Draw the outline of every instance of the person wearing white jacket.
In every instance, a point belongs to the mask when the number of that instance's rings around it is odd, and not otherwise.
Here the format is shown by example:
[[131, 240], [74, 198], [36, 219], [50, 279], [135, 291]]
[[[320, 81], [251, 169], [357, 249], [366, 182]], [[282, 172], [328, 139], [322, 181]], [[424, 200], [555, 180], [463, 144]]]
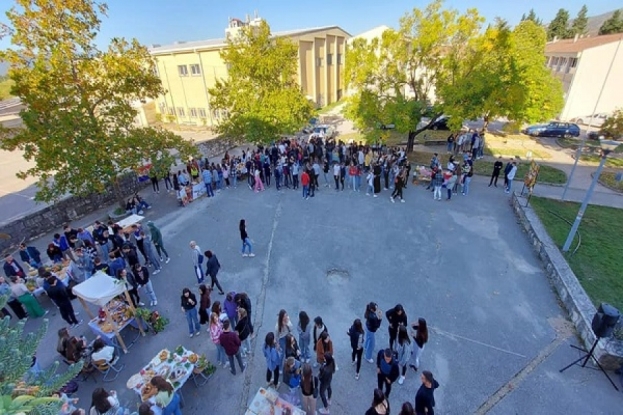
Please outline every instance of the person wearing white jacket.
[[507, 183], [507, 187], [505, 191], [506, 193], [510, 193], [512, 188], [512, 183], [517, 172], [517, 163], [513, 162], [510, 170], [507, 175], [508, 180]]

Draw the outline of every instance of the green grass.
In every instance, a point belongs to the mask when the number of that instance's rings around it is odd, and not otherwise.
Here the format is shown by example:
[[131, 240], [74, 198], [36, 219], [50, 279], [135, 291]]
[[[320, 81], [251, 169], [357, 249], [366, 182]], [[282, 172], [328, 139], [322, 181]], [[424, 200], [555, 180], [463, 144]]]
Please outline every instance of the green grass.
[[546, 151], [538, 149], [533, 149], [516, 147], [498, 146], [492, 146], [485, 142], [485, 149], [486, 153], [495, 157], [511, 157], [523, 159], [527, 159], [529, 151], [531, 153], [530, 158], [535, 159], [549, 159], [552, 157], [550, 153]]
[[[619, 168], [623, 167], [623, 158], [608, 157], [605, 165], [606, 167]], [[579, 160], [589, 163], [597, 165], [600, 163], [600, 157], [596, 155], [582, 155]]]
[[623, 193], [623, 181], [616, 181], [616, 174], [619, 172], [613, 171], [603, 171], [600, 176], [599, 180], [600, 184], [601, 184], [613, 190]]
[[[541, 165], [538, 182], [546, 184], [562, 184], [566, 183], [567, 177], [563, 171], [547, 165]], [[474, 162], [474, 173], [480, 175], [490, 176], [493, 169], [493, 162], [489, 161], [479, 160]], [[416, 152], [409, 153], [409, 159], [412, 163], [429, 166], [432, 155], [430, 152]], [[518, 170], [516, 175], [514, 181], [523, 181], [526, 174], [531, 164], [527, 163], [518, 163]], [[447, 154], [440, 154], [439, 157], [443, 165], [445, 166], [449, 157]], [[454, 157], [458, 160], [460, 158]]]
[[[579, 229], [581, 236], [581, 245], [576, 254], [567, 257], [569, 264], [583, 287], [595, 305], [606, 302], [623, 311], [623, 279], [620, 275], [621, 262], [620, 258], [623, 251], [623, 240], [620, 236], [620, 230], [623, 225], [623, 210], [614, 208], [590, 205], [586, 211]], [[569, 221], [573, 222], [580, 205], [573, 202], [564, 202], [544, 198], [532, 197], [530, 203], [540, 218], [550, 236], [559, 247], [563, 245], [571, 226], [554, 215], [553, 212]], [[572, 246], [572, 251], [577, 244], [577, 238]]]
[[15, 82], [9, 79], [7, 79], [1, 82], [0, 83], [0, 100], [6, 99], [11, 97], [10, 91], [12, 86]]
[[324, 115], [328, 113], [344, 102], [341, 100], [340, 100], [327, 105], [319, 109], [318, 112], [319, 115]]

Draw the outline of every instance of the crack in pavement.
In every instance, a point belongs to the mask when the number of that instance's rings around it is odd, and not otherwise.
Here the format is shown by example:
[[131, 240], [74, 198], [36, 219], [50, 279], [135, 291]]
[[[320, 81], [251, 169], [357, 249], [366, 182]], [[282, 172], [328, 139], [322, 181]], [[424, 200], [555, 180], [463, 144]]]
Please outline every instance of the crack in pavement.
[[[261, 339], [258, 340], [257, 334], [262, 326], [265, 305], [266, 293], [266, 289], [269, 280], [272, 251], [274, 238], [278, 224], [278, 220], [281, 215], [282, 205], [282, 199], [280, 197], [275, 211], [272, 229], [269, 241], [267, 245], [267, 253], [264, 268], [264, 272], [261, 289], [256, 304], [255, 318], [253, 322], [253, 326], [255, 335], [252, 340], [252, 350], [256, 341], [261, 341]], [[239, 404], [240, 409], [238, 413], [245, 413], [248, 406], [248, 401], [251, 383], [251, 372], [250, 367], [258, 353], [251, 353], [247, 360], [244, 374], [245, 376], [242, 393]]]

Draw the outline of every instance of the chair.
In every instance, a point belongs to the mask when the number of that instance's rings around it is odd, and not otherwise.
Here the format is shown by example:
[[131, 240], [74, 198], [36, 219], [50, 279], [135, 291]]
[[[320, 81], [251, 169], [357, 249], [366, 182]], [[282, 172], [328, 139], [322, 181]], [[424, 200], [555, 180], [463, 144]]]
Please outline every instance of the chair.
[[[76, 375], [75, 380], [83, 382], [87, 381], [91, 376], [96, 383], [98, 381], [93, 377], [94, 371], [93, 365], [87, 363], [83, 363], [84, 365], [82, 370]], [[83, 361], [76, 362], [72, 362], [68, 360], [68, 359], [61, 355], [62, 362], [68, 366], [82, 362]]]
[[[103, 381], [106, 382], [114, 381], [118, 376], [120, 372], [124, 367], [124, 364], [118, 367], [114, 364], [106, 361], [102, 359], [103, 360], [92, 361], [92, 366], [101, 373], [103, 374]], [[112, 370], [113, 374], [114, 372], [114, 377], [110, 379], [108, 377]]]

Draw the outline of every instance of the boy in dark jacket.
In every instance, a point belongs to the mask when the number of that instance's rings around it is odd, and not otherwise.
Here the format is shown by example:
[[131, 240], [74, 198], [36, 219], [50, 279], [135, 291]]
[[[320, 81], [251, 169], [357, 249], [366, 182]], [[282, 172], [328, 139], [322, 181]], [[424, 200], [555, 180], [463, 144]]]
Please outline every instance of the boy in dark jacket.
[[390, 309], [386, 312], [386, 316], [389, 323], [388, 332], [389, 330], [389, 346], [393, 351], [393, 345], [396, 340], [398, 331], [400, 325], [407, 326], [407, 317], [403, 307], [401, 304], [397, 304], [394, 308]]
[[379, 351], [377, 355], [377, 375], [378, 389], [383, 390], [383, 384], [385, 387], [385, 397], [389, 399], [392, 384], [399, 378], [399, 367], [398, 363], [394, 357], [391, 349], [385, 349]]

